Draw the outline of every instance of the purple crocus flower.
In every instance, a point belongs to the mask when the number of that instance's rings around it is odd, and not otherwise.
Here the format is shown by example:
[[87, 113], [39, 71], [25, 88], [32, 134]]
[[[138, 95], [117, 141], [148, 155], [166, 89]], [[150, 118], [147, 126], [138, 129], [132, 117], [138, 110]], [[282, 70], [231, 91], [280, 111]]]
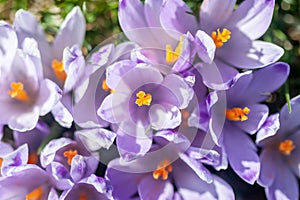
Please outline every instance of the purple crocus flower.
[[[121, 28], [128, 39], [140, 45], [140, 48], [134, 50], [133, 53], [134, 60], [141, 61], [148, 63], [154, 64], [161, 72], [166, 74], [171, 72], [183, 72], [191, 67], [196, 53], [194, 47], [194, 39], [188, 31], [184, 32], [179, 32], [175, 30], [168, 30], [172, 35], [168, 34], [162, 27], [160, 23], [159, 16], [160, 11], [163, 4], [163, 0], [147, 0], [144, 4], [139, 0], [120, 0], [119, 5], [118, 16]], [[202, 37], [206, 39], [199, 42], [203, 48], [208, 50], [201, 52], [207, 56], [208, 56], [210, 50], [208, 46], [209, 42], [213, 44], [212, 39], [207, 35], [204, 32]]]
[[262, 151], [260, 156], [261, 164], [261, 172], [258, 181], [258, 183], [265, 187], [266, 195], [268, 199], [298, 199], [299, 195], [299, 191], [298, 182], [296, 177], [299, 177], [300, 152], [299, 148], [300, 142], [300, 130], [299, 128], [300, 124], [298, 116], [300, 111], [300, 95], [291, 100], [292, 113], [289, 113], [287, 104], [283, 106], [278, 117], [278, 114], [271, 115], [261, 128], [257, 135], [257, 142], [260, 147], [262, 147]]
[[45, 147], [41, 153], [40, 157], [41, 165], [52, 175], [55, 180], [55, 184], [56, 188], [63, 190], [70, 189], [74, 184], [87, 177], [94, 173], [97, 168], [98, 164], [98, 159], [90, 154], [85, 148], [79, 141], [74, 141], [70, 139], [66, 138], [58, 138], [50, 141]]
[[[5, 39], [0, 40], [5, 42], [0, 44], [3, 48], [7, 58], [11, 58], [13, 60], [7, 60], [8, 65], [2, 65], [0, 69], [1, 70], [0, 85], [0, 106], [1, 110], [4, 114], [0, 116], [0, 124], [7, 124], [12, 129], [21, 132], [31, 130], [36, 126], [39, 117], [44, 115], [51, 111], [51, 110], [60, 99], [62, 92], [56, 84], [50, 80], [43, 77], [43, 71], [40, 59], [40, 55], [36, 42], [32, 39], [26, 38], [23, 43], [22, 49], [17, 49], [17, 45], [18, 41], [15, 32], [8, 23], [2, 22], [0, 25], [1, 32], [3, 32]], [[11, 42], [10, 47], [5, 44], [9, 41]], [[13, 56], [9, 54], [14, 53]]]
[[130, 159], [143, 155], [150, 149], [152, 142], [152, 130], [172, 129], [181, 124], [181, 116], [180, 109], [186, 108], [193, 95], [193, 91], [183, 78], [175, 74], [171, 74], [163, 77], [161, 73], [151, 65], [143, 63], [138, 64], [130, 60], [125, 60], [113, 64], [107, 68], [107, 77], [106, 81], [109, 88], [115, 91], [106, 97], [98, 110], [98, 115], [105, 120], [118, 125], [117, 136], [116, 142], [120, 153], [123, 158]]
[[28, 146], [25, 144], [13, 151], [13, 150], [1, 144], [1, 154], [3, 154], [5, 150], [7, 152], [5, 155], [1, 155], [1, 170], [0, 185], [1, 185], [0, 190], [1, 191], [0, 198], [3, 199], [22, 199], [29, 198], [46, 199], [48, 196], [53, 184], [51, 177], [43, 170], [37, 166], [33, 164], [27, 164], [29, 160], [28, 153]]
[[[196, 17], [192, 15], [191, 9], [181, 0], [170, 0], [165, 1], [160, 13], [160, 22], [166, 31], [171, 30], [177, 31], [184, 34], [188, 31], [195, 36], [196, 41], [203, 41], [203, 31], [210, 35], [214, 41], [216, 49], [214, 61], [224, 80], [222, 84], [217, 87], [227, 88], [231, 86], [231, 82], [233, 78], [239, 72], [234, 68], [245, 69], [251, 69], [260, 68], [276, 61], [283, 55], [283, 49], [271, 43], [257, 40], [265, 33], [271, 21], [274, 8], [275, 0], [245, 0], [234, 10], [236, 0], [230, 0], [226, 1], [218, 0], [204, 0], [201, 6], [199, 16], [200, 22], [197, 21]], [[211, 64], [207, 64], [203, 63], [203, 70], [202, 75], [205, 80], [213, 74]], [[199, 56], [201, 59], [201, 43], [197, 47]]]
[[[244, 180], [252, 185], [259, 176], [260, 166], [259, 158], [256, 152], [256, 148], [251, 139], [246, 133], [251, 134], [256, 133], [266, 120], [268, 115], [268, 106], [258, 103], [269, 98], [270, 93], [279, 88], [286, 80], [289, 73], [289, 66], [284, 63], [276, 63], [252, 73], [248, 72], [242, 74], [233, 87], [226, 91], [226, 94], [222, 94], [220, 91], [211, 93], [207, 101], [209, 109], [209, 113], [217, 113], [210, 115], [209, 126], [209, 131], [212, 135], [213, 140], [224, 148], [224, 155], [227, 155], [229, 162], [235, 172]], [[223, 98], [225, 98], [227, 103], [224, 106], [224, 101], [218, 101]], [[272, 82], [267, 82], [264, 80], [272, 80]], [[214, 110], [220, 110], [217, 112]]]
[[84, 39], [86, 23], [82, 12], [79, 7], [75, 7], [66, 17], [61, 26], [52, 44], [48, 43], [46, 36], [41, 26], [32, 13], [22, 10], [18, 10], [15, 16], [14, 25], [19, 41], [19, 47], [24, 39], [24, 38], [29, 37], [33, 38], [37, 41], [39, 50], [40, 50], [44, 74], [44, 76], [50, 79], [59, 85], [64, 92], [62, 100], [53, 108], [52, 113], [54, 116], [56, 121], [65, 127], [71, 127], [73, 119], [71, 107], [72, 103], [71, 98], [71, 94], [68, 93], [82, 81], [85, 64], [84, 58], [80, 49]]
[[[218, 177], [209, 173], [200, 166], [190, 160], [190, 158], [185, 154], [179, 152], [184, 149], [189, 142], [186, 143], [186, 139], [178, 134], [175, 133], [170, 136], [170, 131], [168, 134], [162, 133], [159, 135], [169, 139], [173, 138], [172, 144], [168, 143], [162, 147], [153, 146], [153, 151], [149, 152], [143, 157], [129, 162], [125, 162], [118, 158], [110, 162], [107, 169], [106, 176], [111, 182], [113, 189], [113, 197], [117, 199], [200, 199], [204, 198], [209, 199], [234, 199], [234, 195], [230, 186], [224, 181]], [[211, 179], [202, 180], [205, 176]], [[177, 157], [173, 157], [176, 153]], [[178, 190], [176, 192], [174, 187]]]

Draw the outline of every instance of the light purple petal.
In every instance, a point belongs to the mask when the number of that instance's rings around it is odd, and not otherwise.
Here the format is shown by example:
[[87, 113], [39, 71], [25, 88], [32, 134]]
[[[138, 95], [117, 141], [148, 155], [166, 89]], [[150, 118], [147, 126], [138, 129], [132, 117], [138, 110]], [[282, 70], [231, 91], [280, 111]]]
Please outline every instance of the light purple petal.
[[96, 171], [98, 164], [98, 160], [93, 157], [84, 157], [80, 155], [75, 155], [77, 156], [74, 156], [71, 163], [70, 174], [74, 182], [77, 182], [84, 178], [89, 176]]
[[145, 3], [144, 8], [145, 12], [144, 10], [146, 20], [149, 27], [161, 27], [160, 20], [159, 16], [160, 16], [161, 7], [162, 7], [163, 0], [154, 0], [156, 1], [150, 0], [146, 0]]
[[172, 199], [174, 191], [173, 186], [169, 181], [160, 180], [156, 180], [151, 176], [152, 174], [147, 176], [142, 179], [138, 186], [138, 191], [140, 198], [145, 200], [160, 199]]
[[65, 107], [61, 101], [57, 102], [53, 108], [52, 107], [51, 113], [52, 113], [55, 120], [57, 122], [62, 126], [68, 128], [72, 127], [73, 117], [69, 110]]
[[275, 135], [278, 130], [280, 126], [279, 118], [279, 114], [274, 114], [269, 116], [260, 129], [257, 133], [256, 138], [256, 144], [260, 145], [259, 144], [265, 139]]
[[28, 131], [34, 129], [38, 121], [39, 117], [39, 109], [38, 107], [34, 107], [34, 108], [27, 110], [27, 112], [21, 113], [17, 116], [15, 115], [10, 118], [8, 122], [8, 126], [13, 130], [17, 131], [22, 132]]
[[95, 128], [93, 129], [85, 129], [78, 131], [75, 132], [75, 133], [79, 138], [81, 141], [89, 151], [96, 151], [102, 148], [108, 149], [113, 143], [116, 136], [116, 133], [113, 132], [106, 129], [100, 128]]
[[44, 79], [40, 84], [40, 89], [37, 101], [37, 103], [40, 107], [40, 115], [44, 115], [51, 111], [51, 110], [61, 98], [62, 92], [58, 86], [55, 83], [48, 79]]
[[194, 35], [196, 32], [198, 28], [198, 24], [195, 17], [191, 14], [192, 12], [190, 8], [186, 5], [184, 1], [180, 0], [175, 0], [173, 1], [165, 1], [161, 10], [160, 19], [162, 25], [164, 29], [168, 32], [168, 30], [175, 31], [179, 32], [183, 34], [189, 32]]
[[64, 190], [71, 188], [73, 184], [73, 183], [71, 180], [71, 178], [69, 172], [64, 165], [58, 162], [51, 162], [49, 167], [51, 170], [52, 175], [56, 181], [55, 185], [57, 189]]
[[219, 28], [227, 28], [226, 26], [224, 27], [224, 25], [230, 17], [233, 11], [236, 1], [237, 0], [229, 0], [225, 1], [215, 0], [204, 0], [200, 8], [200, 26], [202, 30], [204, 30], [209, 34], [211, 34], [213, 30], [214, 31], [215, 31]]
[[250, 109], [250, 113], [246, 116], [248, 116], [248, 119], [244, 121], [238, 122], [235, 123], [235, 125], [239, 127], [242, 130], [250, 134], [253, 134], [257, 132], [264, 123], [266, 120], [268, 116], [269, 110], [267, 106], [262, 104], [256, 104], [254, 105], [249, 105], [248, 108]]
[[258, 178], [260, 171], [260, 163], [259, 158], [256, 152], [256, 148], [254, 144], [250, 138], [242, 131], [236, 128], [231, 126], [227, 126], [224, 130], [224, 141], [225, 150], [228, 156], [229, 162], [234, 171], [245, 181], [250, 184], [254, 184], [254, 183]]
[[205, 31], [198, 30], [195, 37], [195, 43], [198, 55], [201, 60], [206, 63], [211, 64], [214, 58], [215, 54], [216, 46], [213, 41], [211, 37], [204, 32]]
[[269, 26], [271, 22], [273, 14], [275, 2], [274, 0], [245, 0], [245, 1], [241, 3], [239, 7], [236, 9], [231, 18], [228, 24], [229, 27], [234, 26], [235, 26], [245, 34], [252, 40], [256, 39], [260, 37], [265, 33]]
[[294, 131], [298, 129], [300, 123], [298, 118], [300, 110], [300, 95], [298, 95], [291, 100], [291, 105], [292, 111], [290, 114], [288, 110], [288, 105], [286, 104], [283, 106], [280, 112], [280, 130], [281, 130], [286, 133], [291, 132], [296, 132]]
[[80, 47], [81, 47], [84, 39], [85, 34], [86, 24], [85, 19], [82, 12], [78, 6], [73, 8], [71, 12], [69, 12], [64, 21], [61, 25], [59, 30], [54, 40], [53, 45], [53, 52], [55, 56], [56, 59], [61, 60], [62, 60], [62, 56], [64, 48], [69, 46], [70, 47], [76, 44]]

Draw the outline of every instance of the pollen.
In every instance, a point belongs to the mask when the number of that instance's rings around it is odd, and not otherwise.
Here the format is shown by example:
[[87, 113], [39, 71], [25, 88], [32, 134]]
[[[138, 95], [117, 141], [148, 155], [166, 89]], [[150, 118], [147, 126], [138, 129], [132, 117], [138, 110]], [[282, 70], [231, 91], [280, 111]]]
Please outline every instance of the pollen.
[[157, 180], [158, 180], [161, 176], [163, 180], [167, 180], [168, 178], [169, 171], [170, 172], [172, 172], [172, 166], [168, 160], [165, 160], [163, 161], [158, 165], [156, 170], [154, 171], [153, 172], [153, 178]]
[[62, 82], [64, 82], [66, 79], [67, 75], [64, 69], [64, 66], [62, 61], [59, 61], [55, 59], [52, 62], [52, 67], [53, 71], [58, 79]]
[[174, 52], [170, 44], [166, 45], [166, 62], [169, 64], [171, 64], [178, 60], [179, 57], [182, 51], [183, 42], [184, 40], [184, 36], [182, 36], [181, 35], [180, 40]]
[[106, 79], [103, 79], [102, 84], [102, 89], [107, 92], [113, 93], [116, 91], [111, 89], [110, 89], [107, 84]]
[[43, 189], [41, 185], [40, 187], [39, 187], [35, 189], [30, 193], [26, 195], [26, 200], [41, 200], [43, 195]]
[[24, 87], [23, 83], [19, 82], [12, 82], [11, 85], [11, 90], [8, 91], [8, 95], [9, 94], [11, 98], [14, 98], [20, 101], [25, 102], [29, 100], [29, 97], [27, 93], [24, 89]]
[[138, 106], [142, 106], [145, 105], [149, 106], [151, 103], [152, 99], [152, 95], [149, 93], [146, 94], [144, 91], [139, 91], [136, 95], [137, 98], [135, 102]]
[[67, 158], [69, 159], [67, 161], [68, 165], [71, 165], [72, 159], [78, 154], [77, 150], [67, 150], [69, 151], [65, 151], [63, 155]]
[[287, 156], [291, 154], [291, 153], [295, 148], [295, 147], [292, 140], [286, 139], [288, 140], [286, 140], [282, 142], [280, 142], [279, 147], [279, 151], [283, 154]]
[[242, 108], [244, 109], [236, 107], [235, 108], [229, 109], [226, 110], [226, 118], [232, 121], [244, 121], [248, 120], [248, 116], [246, 116], [250, 113], [250, 109], [247, 107]]
[[223, 31], [220, 31], [220, 29], [217, 29], [217, 31], [212, 32], [211, 36], [217, 48], [219, 48], [223, 46], [223, 44], [229, 40], [231, 36], [231, 32], [228, 29], [224, 28]]

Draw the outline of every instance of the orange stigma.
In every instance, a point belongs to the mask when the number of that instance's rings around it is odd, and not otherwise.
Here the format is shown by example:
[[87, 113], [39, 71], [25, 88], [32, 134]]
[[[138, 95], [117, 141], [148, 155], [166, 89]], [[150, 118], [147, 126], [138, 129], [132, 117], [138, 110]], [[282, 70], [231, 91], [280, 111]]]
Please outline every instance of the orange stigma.
[[26, 163], [31, 164], [37, 164], [38, 160], [38, 156], [37, 152], [33, 152], [33, 153], [29, 155], [28, 162]]
[[182, 115], [183, 120], [182, 120], [184, 127], [188, 127], [188, 119], [190, 115], [190, 113], [183, 109], [181, 110], [180, 111]]
[[244, 121], [248, 120], [248, 116], [246, 116], [250, 113], [250, 109], [248, 107], [240, 108], [236, 107], [238, 108], [227, 109], [226, 112], [226, 118], [233, 121]]
[[151, 103], [152, 99], [152, 95], [148, 93], [147, 94], [143, 91], [139, 91], [136, 95], [137, 98], [135, 102], [138, 106], [147, 105], [148, 107]]
[[88, 200], [87, 195], [84, 193], [80, 193], [79, 200]]
[[78, 154], [77, 150], [67, 150], [69, 151], [65, 151], [63, 155], [68, 158], [68, 162], [67, 160], [68, 165], [72, 165], [71, 164], [73, 157], [77, 155]]
[[168, 160], [165, 160], [163, 161], [158, 165], [156, 170], [153, 173], [153, 178], [157, 180], [158, 180], [161, 176], [163, 180], [167, 180], [168, 176], [168, 173], [171, 172], [172, 172], [172, 166]]
[[103, 79], [102, 84], [102, 89], [105, 91], [112, 93], [116, 92], [115, 91], [109, 88], [106, 82], [106, 79]]
[[30, 193], [26, 195], [26, 200], [41, 200], [43, 195], [43, 190], [42, 186], [41, 186], [37, 188]]
[[29, 100], [29, 97], [27, 93], [24, 89], [24, 87], [23, 83], [19, 82], [12, 82], [11, 85], [11, 90], [8, 91], [8, 95], [9, 94], [11, 98], [14, 98], [20, 101], [25, 102]]
[[287, 156], [291, 154], [291, 153], [295, 148], [295, 147], [292, 140], [286, 139], [288, 140], [286, 140], [282, 142], [280, 142], [279, 147], [279, 151], [283, 154]]
[[171, 64], [178, 60], [179, 57], [182, 51], [182, 48], [184, 40], [184, 36], [182, 36], [181, 35], [180, 40], [174, 52], [170, 44], [166, 45], [166, 62], [169, 64]]
[[231, 36], [231, 32], [227, 29], [225, 27], [221, 33], [220, 29], [217, 29], [217, 33], [216, 31], [212, 32], [211, 36], [216, 46], [216, 48], [219, 48], [223, 46], [223, 43], [227, 42], [230, 38]]
[[64, 82], [66, 79], [67, 75], [64, 69], [63, 62], [61, 61], [59, 61], [55, 59], [52, 62], [52, 68], [57, 78], [62, 82]]

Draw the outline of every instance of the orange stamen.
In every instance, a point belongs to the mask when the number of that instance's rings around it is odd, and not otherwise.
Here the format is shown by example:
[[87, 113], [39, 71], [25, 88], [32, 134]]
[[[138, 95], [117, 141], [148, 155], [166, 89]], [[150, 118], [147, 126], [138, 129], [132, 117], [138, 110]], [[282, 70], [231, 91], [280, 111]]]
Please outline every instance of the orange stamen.
[[157, 178], [158, 180], [161, 176], [163, 180], [167, 180], [168, 176], [168, 173], [171, 172], [172, 172], [172, 166], [168, 160], [165, 160], [163, 161], [158, 165], [156, 170], [153, 173], [153, 178], [157, 180]]
[[146, 94], [144, 91], [139, 91], [136, 95], [137, 98], [135, 102], [138, 106], [147, 105], [148, 107], [151, 103], [152, 99], [152, 95], [149, 93]]
[[102, 84], [102, 89], [108, 92], [113, 93], [116, 91], [111, 89], [110, 89], [107, 84], [106, 81], [106, 79], [103, 79]]
[[59, 61], [55, 59], [52, 62], [52, 68], [57, 78], [62, 82], [64, 82], [66, 79], [67, 75], [64, 69], [63, 62]]
[[228, 109], [226, 111], [226, 118], [233, 121], [246, 121], [248, 118], [249, 117], [245, 115], [248, 115], [250, 113], [250, 109], [247, 107], [242, 108], [244, 109], [240, 108], [236, 108]]
[[283, 154], [287, 156], [291, 154], [291, 153], [295, 148], [295, 147], [292, 140], [286, 139], [288, 140], [286, 140], [282, 142], [280, 142], [279, 147], [279, 151]]
[[71, 164], [73, 157], [77, 155], [78, 154], [77, 150], [67, 150], [69, 151], [65, 151], [63, 155], [68, 158], [68, 162], [67, 160], [68, 165], [72, 165]]
[[87, 195], [83, 193], [81, 193], [79, 197], [79, 200], [87, 200]]
[[231, 36], [231, 32], [227, 29], [225, 27], [221, 33], [220, 29], [217, 29], [217, 33], [216, 31], [212, 32], [211, 36], [217, 48], [219, 48], [223, 46], [223, 43], [227, 42], [230, 38]]
[[29, 97], [27, 93], [24, 89], [24, 87], [23, 83], [19, 82], [12, 82], [11, 85], [11, 90], [8, 91], [8, 95], [9, 94], [11, 98], [14, 98], [20, 101], [21, 101], [25, 102], [29, 100]]
[[41, 186], [37, 188], [30, 193], [26, 195], [26, 200], [41, 200], [43, 195], [43, 190], [42, 186]]
[[26, 163], [31, 164], [37, 164], [38, 160], [38, 156], [37, 152], [33, 152], [33, 153], [29, 155], [28, 162]]

